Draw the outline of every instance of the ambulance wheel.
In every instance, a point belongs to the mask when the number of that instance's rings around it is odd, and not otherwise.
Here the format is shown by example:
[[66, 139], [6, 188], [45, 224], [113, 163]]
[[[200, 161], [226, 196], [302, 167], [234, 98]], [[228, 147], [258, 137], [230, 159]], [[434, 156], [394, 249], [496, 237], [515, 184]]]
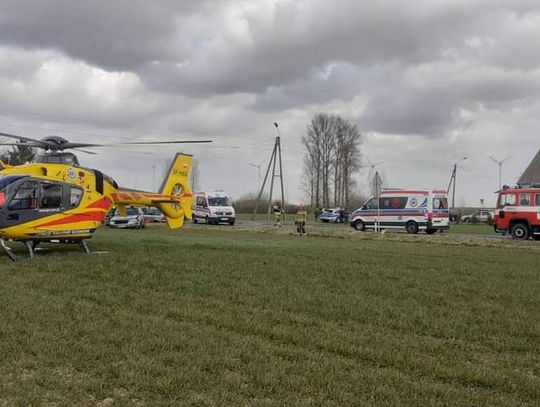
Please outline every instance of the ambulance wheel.
[[417, 223], [413, 221], [410, 221], [405, 225], [407, 233], [412, 234], [417, 234], [418, 232], [418, 225]]
[[363, 221], [359, 220], [357, 221], [355, 221], [354, 226], [355, 230], [361, 231], [365, 231], [365, 225]]
[[516, 239], [527, 240], [529, 237], [529, 233], [530, 235], [529, 229], [527, 225], [523, 223], [515, 223], [511, 230], [511, 234], [514, 239]]

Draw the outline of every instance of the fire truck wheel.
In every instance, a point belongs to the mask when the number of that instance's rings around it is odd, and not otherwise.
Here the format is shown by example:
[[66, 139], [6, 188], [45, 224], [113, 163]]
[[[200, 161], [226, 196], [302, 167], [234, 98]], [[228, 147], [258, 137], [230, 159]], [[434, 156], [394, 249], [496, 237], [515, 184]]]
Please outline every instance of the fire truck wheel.
[[406, 229], [407, 233], [412, 234], [417, 234], [418, 232], [418, 225], [417, 223], [413, 221], [409, 221], [406, 225]]
[[511, 234], [513, 238], [525, 240], [529, 238], [529, 233], [530, 235], [529, 229], [527, 225], [523, 223], [515, 223], [511, 230]]

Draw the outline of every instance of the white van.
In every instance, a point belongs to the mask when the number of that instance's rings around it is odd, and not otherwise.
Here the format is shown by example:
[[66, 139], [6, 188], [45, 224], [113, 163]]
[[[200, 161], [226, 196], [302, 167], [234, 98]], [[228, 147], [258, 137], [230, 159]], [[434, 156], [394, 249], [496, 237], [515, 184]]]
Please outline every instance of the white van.
[[235, 221], [235, 210], [232, 205], [231, 200], [223, 191], [216, 191], [212, 192], [195, 192], [194, 197], [192, 211], [192, 220], [194, 224], [200, 222], [210, 224], [229, 223], [227, 224], [234, 225]]
[[377, 227], [383, 229], [405, 229], [408, 233], [415, 234], [422, 230], [428, 234], [432, 234], [438, 231], [448, 230], [450, 226], [448, 203], [446, 191], [440, 190], [414, 190], [384, 189], [378, 197], [370, 197], [363, 206], [352, 213], [350, 219], [351, 226], [357, 230], [373, 229]]

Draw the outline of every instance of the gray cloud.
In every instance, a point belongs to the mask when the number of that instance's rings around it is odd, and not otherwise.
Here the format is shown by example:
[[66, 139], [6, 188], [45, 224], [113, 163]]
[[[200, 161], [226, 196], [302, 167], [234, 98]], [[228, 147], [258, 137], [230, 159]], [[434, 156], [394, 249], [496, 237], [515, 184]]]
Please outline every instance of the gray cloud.
[[[245, 179], [246, 161], [265, 157], [266, 142], [274, 136], [271, 124], [277, 120], [288, 135], [289, 173], [299, 174], [299, 139], [311, 114], [322, 111], [338, 113], [356, 122], [367, 135], [366, 147], [376, 154], [382, 151], [397, 164], [401, 157], [387, 146], [416, 144], [409, 154], [436, 154], [442, 147], [449, 162], [464, 153], [461, 148], [465, 136], [476, 146], [492, 145], [494, 154], [514, 149], [513, 155], [527, 155], [522, 144], [534, 145], [540, 92], [540, 7], [537, 1], [446, 1], [418, 0], [400, 4], [390, 0], [369, 3], [350, 0], [335, 2], [308, 0], [284, 1], [134, 1], [128, 0], [84, 2], [0, 0], [0, 91], [3, 101], [0, 111], [0, 124], [37, 135], [50, 129], [63, 129], [74, 138], [108, 134], [112, 137], [168, 137], [181, 134], [191, 137], [216, 136], [216, 147], [195, 150], [202, 155], [209, 170], [235, 158], [233, 178], [214, 171], [214, 183], [228, 183], [232, 189], [242, 190], [230, 179]], [[518, 146], [508, 140], [518, 135], [522, 143]], [[247, 153], [243, 154], [232, 146], [244, 146]]]

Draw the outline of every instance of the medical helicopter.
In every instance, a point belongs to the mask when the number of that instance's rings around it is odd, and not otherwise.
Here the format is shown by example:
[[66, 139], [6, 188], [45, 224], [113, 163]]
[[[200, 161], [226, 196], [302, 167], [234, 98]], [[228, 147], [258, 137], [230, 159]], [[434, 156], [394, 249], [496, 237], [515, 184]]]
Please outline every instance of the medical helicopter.
[[49, 136], [39, 140], [0, 132], [0, 136], [16, 140], [12, 143], [0, 143], [0, 146], [18, 146], [29, 147], [43, 150], [32, 163], [21, 165], [10, 165], [0, 161], [0, 247], [13, 262], [18, 258], [6, 242], [22, 242], [28, 251], [29, 258], [33, 257], [36, 246], [43, 242], [78, 244], [87, 253], [91, 253], [87, 243], [113, 206], [119, 209], [120, 214], [126, 216], [126, 206], [155, 206], [163, 213], [170, 229], [182, 228], [185, 218], [191, 219], [192, 193], [188, 182], [192, 161], [192, 155], [177, 153], [158, 193], [138, 191], [120, 187], [111, 177], [98, 170], [82, 167], [76, 155], [66, 149], [96, 154], [86, 149], [113, 147], [195, 143], [208, 143], [212, 140], [200, 140], [146, 141], [111, 144], [100, 144], [71, 142], [60, 136]]

